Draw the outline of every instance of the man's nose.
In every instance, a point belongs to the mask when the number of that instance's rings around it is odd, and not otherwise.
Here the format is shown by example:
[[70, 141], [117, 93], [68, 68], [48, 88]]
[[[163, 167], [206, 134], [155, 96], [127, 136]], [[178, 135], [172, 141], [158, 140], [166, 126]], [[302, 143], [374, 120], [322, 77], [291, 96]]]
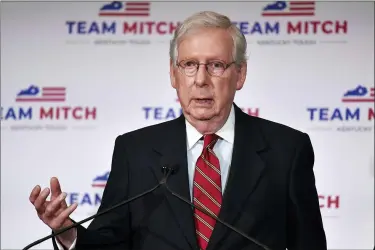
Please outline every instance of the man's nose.
[[206, 68], [206, 66], [204, 65], [199, 65], [195, 78], [195, 81], [196, 85], [201, 86], [205, 84], [206, 83], [207, 73], [208, 75]]

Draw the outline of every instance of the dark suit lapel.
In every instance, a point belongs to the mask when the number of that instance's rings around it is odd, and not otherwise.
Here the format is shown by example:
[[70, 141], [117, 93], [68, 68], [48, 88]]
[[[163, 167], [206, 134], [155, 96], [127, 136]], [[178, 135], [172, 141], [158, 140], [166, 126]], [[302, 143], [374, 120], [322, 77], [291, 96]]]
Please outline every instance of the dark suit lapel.
[[[178, 164], [178, 169], [175, 174], [171, 175], [168, 180], [168, 185], [171, 190], [190, 200], [189, 181], [188, 173], [187, 156], [186, 130], [185, 123], [185, 118], [182, 116], [169, 123], [170, 127], [166, 128], [166, 133], [161, 134], [154, 147], [154, 151], [159, 154], [160, 163], [172, 161], [171, 164]], [[194, 220], [192, 207], [186, 204], [166, 191], [166, 195], [171, 209], [174, 213], [170, 215], [175, 218], [187, 241], [191, 245], [190, 249], [198, 249], [197, 240], [196, 241]], [[152, 168], [159, 181], [162, 179], [163, 175], [161, 171], [161, 165], [156, 164]]]
[[[258, 154], [259, 151], [265, 148], [265, 142], [262, 137], [260, 129], [252, 122], [250, 117], [235, 106], [235, 135], [231, 166], [225, 190], [224, 191], [223, 202], [219, 216], [224, 221], [232, 225], [234, 225], [241, 211], [242, 205], [255, 189], [264, 169], [264, 163]], [[215, 250], [217, 244], [224, 239], [226, 233], [231, 231], [219, 223], [217, 223], [212, 235], [208, 246], [208, 250]]]

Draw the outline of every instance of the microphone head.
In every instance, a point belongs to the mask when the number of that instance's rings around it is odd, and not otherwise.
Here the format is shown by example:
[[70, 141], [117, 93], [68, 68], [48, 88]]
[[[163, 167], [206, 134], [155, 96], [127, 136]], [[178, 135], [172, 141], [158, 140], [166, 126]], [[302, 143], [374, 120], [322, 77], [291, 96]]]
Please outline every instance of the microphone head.
[[177, 172], [179, 165], [176, 160], [166, 157], [162, 157], [161, 164], [161, 169], [164, 175], [165, 174], [175, 174]]

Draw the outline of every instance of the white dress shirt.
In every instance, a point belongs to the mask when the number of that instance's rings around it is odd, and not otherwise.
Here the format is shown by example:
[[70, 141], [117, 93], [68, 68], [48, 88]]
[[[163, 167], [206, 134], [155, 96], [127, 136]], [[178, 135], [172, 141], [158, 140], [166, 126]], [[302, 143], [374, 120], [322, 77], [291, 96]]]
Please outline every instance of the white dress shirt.
[[[234, 129], [235, 117], [233, 105], [230, 114], [226, 122], [222, 128], [216, 133], [220, 138], [215, 144], [213, 150], [215, 154], [218, 158], [220, 165], [222, 189], [222, 194], [225, 188], [228, 176], [230, 165], [232, 159], [232, 155], [234, 138]], [[188, 172], [189, 178], [190, 196], [192, 199], [193, 181], [196, 164], [197, 160], [201, 154], [203, 149], [203, 140], [199, 140], [202, 136], [190, 123], [186, 121], [187, 143]]]
[[[229, 172], [230, 165], [232, 157], [233, 146], [234, 138], [234, 131], [235, 117], [233, 104], [229, 116], [223, 127], [216, 133], [220, 138], [215, 144], [213, 150], [215, 154], [219, 159], [221, 175], [222, 193], [224, 192]], [[198, 158], [201, 154], [203, 149], [203, 140], [199, 140], [203, 135], [197, 131], [187, 120], [186, 122], [187, 144], [188, 174], [189, 182], [190, 196], [192, 200], [193, 181], [195, 170], [196, 163]], [[76, 242], [75, 240], [69, 250], [74, 250]], [[63, 247], [56, 241], [58, 246], [60, 250], [63, 250]]]

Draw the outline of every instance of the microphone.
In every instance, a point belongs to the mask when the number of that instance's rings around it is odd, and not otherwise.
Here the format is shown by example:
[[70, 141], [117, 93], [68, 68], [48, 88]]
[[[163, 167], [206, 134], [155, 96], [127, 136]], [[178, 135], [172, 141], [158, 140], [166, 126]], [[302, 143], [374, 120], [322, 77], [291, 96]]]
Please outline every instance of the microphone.
[[[242, 236], [248, 240], [256, 244], [261, 247], [265, 250], [271, 250], [270, 248], [262, 243], [261, 243], [255, 239], [249, 236], [240, 230], [236, 228], [214, 215], [210, 213], [205, 209], [201, 207], [194, 204], [185, 198], [171, 190], [168, 185], [167, 182], [167, 178], [165, 178], [165, 182], [164, 185], [166, 189], [167, 190], [175, 197], [186, 203], [191, 206], [197, 209], [208, 216], [212, 218], [216, 221]], [[170, 166], [167, 167], [168, 176], [175, 173], [177, 169]]]
[[57, 236], [88, 221], [105, 214], [114, 210], [120, 207], [138, 199], [150, 193], [151, 193], [166, 183], [168, 178], [171, 174], [175, 172], [175, 170], [171, 164], [171, 167], [168, 163], [164, 163], [162, 166], [162, 171], [164, 175], [162, 179], [157, 185], [150, 189], [140, 194], [117, 204], [104, 210], [89, 217], [73, 224], [67, 227], [61, 229], [28, 245], [24, 248], [23, 249], [23, 250], [27, 250], [34, 246], [39, 244], [47, 240]]

